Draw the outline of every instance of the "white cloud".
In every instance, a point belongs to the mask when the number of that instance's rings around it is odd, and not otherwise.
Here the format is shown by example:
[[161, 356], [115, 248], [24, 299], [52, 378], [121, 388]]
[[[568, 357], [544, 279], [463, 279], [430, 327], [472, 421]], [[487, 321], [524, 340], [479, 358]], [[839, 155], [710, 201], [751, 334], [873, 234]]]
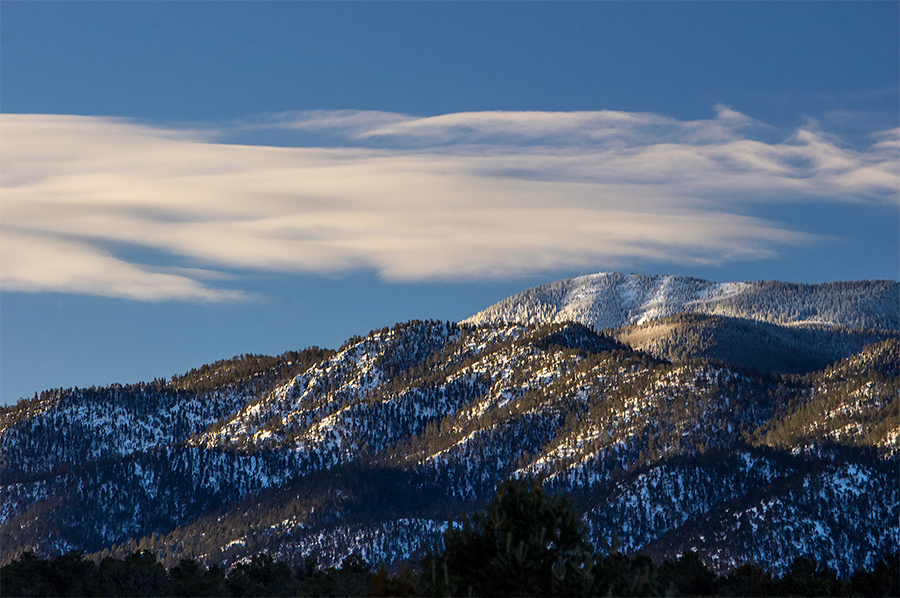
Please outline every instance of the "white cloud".
[[[33, 115], [0, 116], [2, 180], [0, 281], [4, 290], [76, 292], [148, 300], [230, 301], [246, 295], [220, 287], [214, 273], [250, 271], [329, 273], [369, 267], [389, 279], [416, 280], [510, 276], [570, 267], [623, 266], [636, 259], [711, 264], [771, 257], [788, 245], [809, 242], [811, 238], [779, 223], [738, 215], [748, 202], [794, 201], [797, 197], [872, 203], [897, 202], [896, 131], [877, 134], [873, 146], [854, 150], [819, 132], [804, 130], [779, 143], [751, 137], [766, 126], [721, 106], [714, 120], [683, 122], [657, 115], [619, 112], [543, 113], [464, 113], [425, 118], [358, 111], [291, 113], [240, 123], [228, 130], [208, 132], [169, 130], [103, 118]], [[338, 137], [350, 148], [291, 148], [212, 143], [211, 139], [261, 127], [323, 132]], [[136, 261], [141, 252], [151, 252], [160, 269]], [[388, 140], [379, 147], [365, 147], [372, 139]]]
[[296, 111], [265, 115], [261, 115], [254, 118], [246, 119], [234, 123], [233, 127], [239, 130], [255, 130], [276, 129], [318, 131], [324, 130], [341, 133], [346, 136], [357, 136], [378, 127], [391, 125], [413, 119], [409, 116], [379, 111], [338, 110], [316, 110], [312, 111]]
[[239, 291], [213, 290], [204, 287], [198, 280], [209, 277], [203, 271], [187, 269], [171, 269], [184, 274], [161, 272], [151, 267], [134, 265], [110, 255], [98, 247], [53, 236], [31, 235], [5, 229], [0, 247], [0, 265], [4, 290], [33, 292], [50, 291], [96, 295], [150, 301], [176, 298], [197, 301], [216, 301], [240, 299], [249, 296]]
[[384, 140], [393, 139], [402, 143], [457, 144], [466, 142], [491, 143], [529, 140], [560, 144], [565, 147], [583, 143], [604, 144], [610, 147], [632, 146], [658, 142], [663, 139], [676, 139], [680, 142], [717, 141], [733, 138], [735, 129], [768, 128], [761, 123], [723, 106], [716, 106], [716, 119], [686, 122], [650, 113], [635, 113], [611, 110], [562, 112], [494, 111], [455, 113], [429, 117], [420, 117], [375, 111], [313, 111], [289, 112], [261, 117], [236, 124], [237, 129], [259, 129], [264, 128], [327, 132], [358, 140], [378, 138]]

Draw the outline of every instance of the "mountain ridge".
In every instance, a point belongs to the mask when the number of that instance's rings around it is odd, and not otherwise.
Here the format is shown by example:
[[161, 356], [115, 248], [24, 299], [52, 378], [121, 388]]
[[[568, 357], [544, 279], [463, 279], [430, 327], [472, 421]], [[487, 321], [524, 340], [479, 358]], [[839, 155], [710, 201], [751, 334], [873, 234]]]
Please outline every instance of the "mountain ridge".
[[560, 280], [528, 289], [501, 301], [465, 319], [462, 323], [483, 324], [507, 322], [539, 324], [567, 321], [579, 322], [599, 330], [643, 323], [652, 319], [683, 313], [693, 313], [744, 318], [782, 325], [813, 324], [900, 331], [900, 282], [887, 280], [835, 282], [816, 284], [804, 284], [770, 281], [716, 283], [691, 277], [600, 272], [595, 274]]
[[[184, 557], [225, 565], [262, 550], [292, 562], [318, 553], [326, 566], [357, 550], [374, 560], [412, 559], [423, 542], [432, 542], [466, 510], [484, 503], [500, 480], [513, 476], [536, 476], [551, 490], [569, 492], [599, 546], [618, 536], [624, 549], [662, 559], [696, 548], [706, 563], [721, 572], [769, 553], [766, 567], [781, 572], [795, 556], [814, 556], [844, 574], [900, 548], [900, 492], [895, 488], [900, 424], [900, 340], [898, 333], [818, 325], [788, 326], [710, 314], [674, 314], [632, 326], [600, 330], [580, 322], [475, 324], [415, 320], [349, 339], [337, 352], [315, 348], [274, 357], [243, 355], [148, 384], [48, 391], [0, 412], [0, 561], [6, 562], [26, 548], [50, 555], [76, 549], [103, 556], [148, 549], [169, 565]], [[802, 372], [764, 371], [707, 348], [743, 339], [745, 352], [759, 350], [751, 342], [772, 327], [790, 352], [806, 343], [825, 366]], [[653, 338], [672, 343], [673, 350], [642, 350], [625, 341], [637, 328], [678, 324], [688, 333]], [[719, 337], [688, 337], [708, 324]]]

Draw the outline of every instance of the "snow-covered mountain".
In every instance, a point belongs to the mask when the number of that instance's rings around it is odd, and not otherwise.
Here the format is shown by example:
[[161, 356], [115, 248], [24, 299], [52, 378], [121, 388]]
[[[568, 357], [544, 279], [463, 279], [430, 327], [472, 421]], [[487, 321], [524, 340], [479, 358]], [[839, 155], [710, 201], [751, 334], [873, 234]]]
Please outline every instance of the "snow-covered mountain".
[[653, 319], [683, 313], [694, 313], [743, 318], [784, 325], [811, 324], [891, 330], [900, 330], [900, 283], [893, 281], [842, 282], [808, 285], [773, 281], [716, 283], [689, 277], [630, 274], [601, 272], [595, 274], [557, 281], [526, 290], [485, 309], [464, 321], [473, 324], [495, 324], [508, 322], [538, 324], [570, 321], [582, 323], [599, 330], [643, 323]]
[[[569, 492], [598, 546], [617, 538], [624, 550], [666, 559], [692, 548], [719, 571], [753, 560], [779, 572], [796, 556], [814, 556], [844, 574], [900, 548], [900, 494], [896, 482], [900, 420], [900, 337], [891, 327], [890, 297], [897, 283], [847, 283], [816, 288], [767, 282], [751, 292], [691, 279], [600, 275], [525, 293], [545, 299], [519, 305], [555, 305], [556, 315], [581, 296], [587, 313], [620, 315], [624, 322], [644, 322], [602, 332], [578, 322], [513, 322], [498, 315], [495, 323], [409, 322], [350, 339], [337, 352], [313, 348], [276, 357], [241, 356], [148, 384], [48, 391], [0, 411], [0, 562], [29, 549], [51, 554], [79, 548], [103, 556], [150, 549], [169, 565], [184, 557], [224, 564], [264, 550], [289, 562], [315, 553], [325, 565], [355, 551], [374, 561], [408, 559], [459, 519], [461, 511], [484, 504], [498, 481], [510, 476], [541, 476], [549, 489]], [[677, 305], [732, 305], [730, 315], [665, 315]], [[831, 325], [788, 326], [735, 317], [739, 313], [771, 314], [769, 321], [827, 321]], [[798, 354], [797, 368], [783, 367], [783, 357]], [[744, 356], [762, 351], [772, 353], [767, 361]], [[776, 320], [775, 313], [796, 314], [793, 320]], [[795, 307], [776, 309], [782, 296]], [[847, 329], [861, 321], [873, 329]]]

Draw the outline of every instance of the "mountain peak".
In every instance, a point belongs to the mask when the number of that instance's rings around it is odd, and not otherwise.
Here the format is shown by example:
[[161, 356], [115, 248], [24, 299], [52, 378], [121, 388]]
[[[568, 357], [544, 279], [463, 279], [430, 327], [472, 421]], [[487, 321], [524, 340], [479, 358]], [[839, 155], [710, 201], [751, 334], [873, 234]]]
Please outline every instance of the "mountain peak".
[[[167, 567], [186, 557], [226, 566], [263, 552], [298, 566], [313, 554], [327, 567], [354, 553], [389, 564], [414, 559], [510, 476], [535, 476], [548, 490], [569, 492], [596, 545], [618, 537], [624, 553], [640, 552], [660, 561], [694, 549], [717, 572], [755, 561], [778, 573], [798, 555], [814, 557], [844, 575], [897, 550], [900, 489], [896, 485], [900, 332], [884, 329], [897, 324], [897, 283], [881, 281], [807, 286], [773, 282], [719, 284], [692, 278], [599, 273], [536, 287], [495, 306], [492, 316], [508, 323], [485, 326], [416, 320], [351, 338], [336, 352], [313, 348], [272, 357], [246, 354], [154, 383], [51, 391], [0, 412], [0, 565], [26, 550], [51, 556], [84, 549], [98, 559], [150, 549]], [[779, 321], [887, 325], [878, 330], [773, 323]], [[595, 328], [644, 321], [600, 332]]]
[[775, 281], [717, 283], [690, 277], [600, 272], [548, 283], [518, 293], [468, 318], [463, 322], [474, 324], [497, 324], [507, 322], [534, 324], [574, 321], [599, 329], [621, 327], [681, 313], [696, 313], [743, 318], [783, 325], [821, 325], [900, 330], [900, 283], [886, 280], [839, 282], [808, 285]]

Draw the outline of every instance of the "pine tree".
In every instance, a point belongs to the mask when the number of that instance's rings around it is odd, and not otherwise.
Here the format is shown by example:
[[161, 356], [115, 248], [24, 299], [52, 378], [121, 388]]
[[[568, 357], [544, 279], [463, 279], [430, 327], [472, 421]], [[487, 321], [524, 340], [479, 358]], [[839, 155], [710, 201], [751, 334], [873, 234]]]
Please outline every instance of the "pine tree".
[[583, 522], [576, 517], [564, 495], [546, 495], [538, 480], [515, 479], [501, 483], [491, 504], [471, 520], [464, 518], [462, 527], [450, 529], [444, 534], [444, 552], [432, 552], [423, 563], [427, 594], [438, 595], [530, 596], [583, 595], [590, 593], [593, 583], [593, 549], [588, 540]]

